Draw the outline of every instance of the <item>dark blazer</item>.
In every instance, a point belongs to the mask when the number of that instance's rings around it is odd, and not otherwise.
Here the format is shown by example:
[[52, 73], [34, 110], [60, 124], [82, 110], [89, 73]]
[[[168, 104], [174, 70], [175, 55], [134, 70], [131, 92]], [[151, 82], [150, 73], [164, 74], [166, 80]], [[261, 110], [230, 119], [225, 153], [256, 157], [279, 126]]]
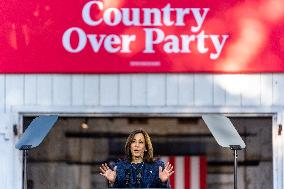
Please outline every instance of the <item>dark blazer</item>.
[[150, 163], [146, 163], [132, 164], [128, 161], [121, 161], [115, 164], [116, 167], [117, 165], [117, 174], [115, 182], [113, 186], [111, 187], [118, 188], [170, 188], [169, 182], [162, 183], [159, 177], [159, 166], [161, 166], [164, 170], [164, 163], [159, 160], [154, 161], [156, 162]]

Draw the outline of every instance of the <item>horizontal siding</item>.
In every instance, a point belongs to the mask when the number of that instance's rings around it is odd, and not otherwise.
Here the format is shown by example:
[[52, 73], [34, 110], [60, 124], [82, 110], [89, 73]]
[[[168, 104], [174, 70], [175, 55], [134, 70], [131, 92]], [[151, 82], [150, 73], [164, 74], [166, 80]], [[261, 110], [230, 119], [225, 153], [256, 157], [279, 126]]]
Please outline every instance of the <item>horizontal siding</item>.
[[43, 75], [36, 74], [32, 75], [0, 75], [0, 112], [7, 111], [12, 106], [96, 106], [138, 107], [153, 106], [166, 107], [189, 106], [205, 107], [216, 106], [234, 106], [238, 107], [255, 106], [280, 106], [284, 105], [284, 74], [201, 74], [130, 74], [96, 75], [87, 74], [83, 75], [60, 75], [56, 74], [52, 75], [45, 74]]

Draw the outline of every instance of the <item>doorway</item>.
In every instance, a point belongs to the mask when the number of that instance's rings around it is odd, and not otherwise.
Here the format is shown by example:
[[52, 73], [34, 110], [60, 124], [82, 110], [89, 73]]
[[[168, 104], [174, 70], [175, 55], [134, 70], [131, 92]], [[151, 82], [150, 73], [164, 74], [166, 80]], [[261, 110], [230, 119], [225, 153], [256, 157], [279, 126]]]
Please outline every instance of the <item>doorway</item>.
[[[129, 133], [135, 129], [142, 128], [146, 130], [151, 136], [154, 148], [154, 156], [158, 157], [165, 156], [205, 156], [207, 160], [206, 166], [207, 166], [206, 184], [208, 189], [224, 189], [233, 187], [233, 156], [231, 150], [220, 148], [199, 116], [193, 117], [159, 117], [123, 116], [101, 117], [80, 117], [62, 116], [53, 128], [42, 144], [38, 147], [30, 151], [28, 158], [28, 181], [29, 189], [91, 189], [107, 187], [106, 181], [99, 173], [99, 167], [101, 163], [108, 162], [114, 162], [124, 157], [123, 153], [124, 143]], [[235, 116], [230, 118], [236, 128], [248, 147], [244, 150], [239, 152], [238, 187], [245, 189], [265, 188], [267, 189], [272, 188], [273, 184], [272, 171], [272, 117], [268, 116], [258, 117], [237, 117]], [[25, 116], [23, 121], [26, 128], [34, 117], [32, 116]]]

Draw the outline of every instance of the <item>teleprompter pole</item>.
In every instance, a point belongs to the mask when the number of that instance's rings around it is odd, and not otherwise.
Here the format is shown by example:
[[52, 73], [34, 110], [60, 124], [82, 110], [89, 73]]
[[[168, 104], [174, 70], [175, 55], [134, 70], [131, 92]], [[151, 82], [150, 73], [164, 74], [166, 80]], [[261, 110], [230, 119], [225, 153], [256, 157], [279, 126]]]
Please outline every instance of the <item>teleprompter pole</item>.
[[237, 160], [238, 156], [237, 151], [240, 150], [241, 150], [241, 146], [239, 145], [230, 145], [230, 149], [234, 151], [234, 189], [237, 189], [237, 164], [238, 166]]

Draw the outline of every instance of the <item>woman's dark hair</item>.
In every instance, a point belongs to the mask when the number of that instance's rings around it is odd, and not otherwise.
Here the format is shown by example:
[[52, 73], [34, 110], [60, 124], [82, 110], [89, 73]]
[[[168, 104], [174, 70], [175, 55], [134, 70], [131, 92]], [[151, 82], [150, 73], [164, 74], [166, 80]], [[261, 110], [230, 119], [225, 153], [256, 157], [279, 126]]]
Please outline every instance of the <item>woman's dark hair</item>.
[[154, 162], [153, 153], [153, 148], [150, 136], [148, 134], [145, 130], [141, 129], [139, 129], [131, 132], [127, 139], [126, 143], [125, 144], [125, 153], [127, 157], [127, 158], [131, 163], [132, 159], [132, 156], [130, 148], [130, 146], [132, 142], [135, 135], [140, 133], [143, 134], [143, 135], [145, 139], [145, 145], [146, 151], [144, 152], [143, 161], [149, 163]]

